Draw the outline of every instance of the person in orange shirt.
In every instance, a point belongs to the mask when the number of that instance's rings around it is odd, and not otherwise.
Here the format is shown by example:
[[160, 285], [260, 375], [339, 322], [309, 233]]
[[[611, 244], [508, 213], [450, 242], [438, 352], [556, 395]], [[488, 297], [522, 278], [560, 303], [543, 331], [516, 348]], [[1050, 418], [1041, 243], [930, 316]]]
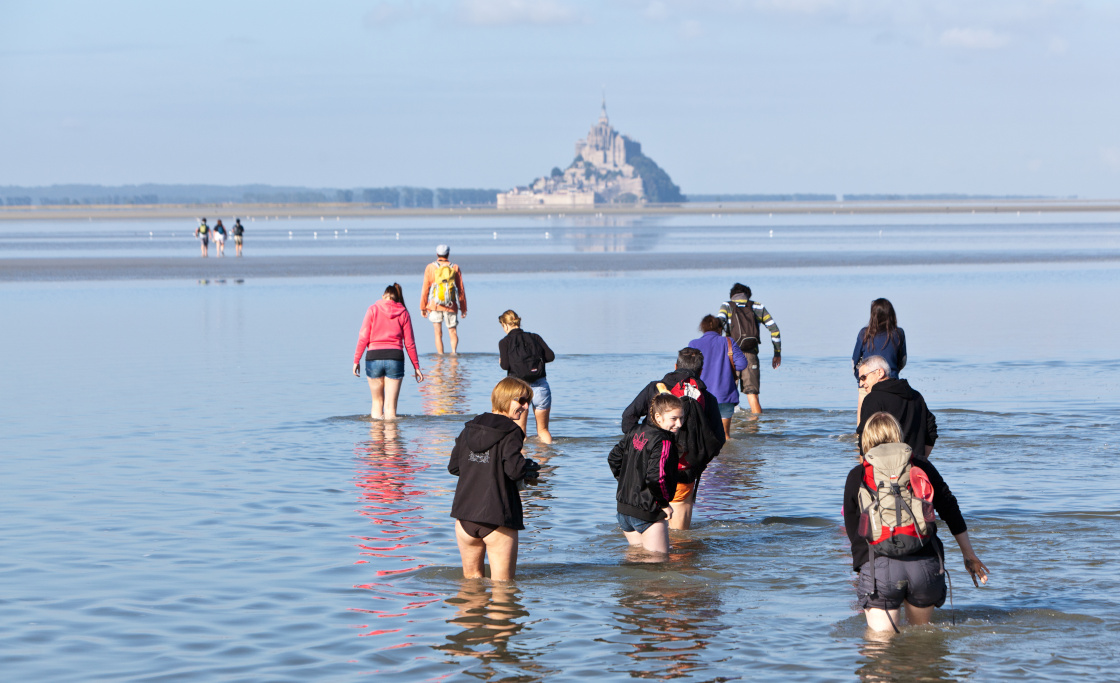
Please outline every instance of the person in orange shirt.
[[422, 288], [421, 313], [433, 323], [436, 350], [441, 356], [444, 352], [442, 325], [447, 324], [452, 354], [456, 354], [458, 343], [457, 326], [460, 318], [465, 319], [467, 312], [467, 303], [459, 266], [449, 261], [449, 246], [442, 244], [436, 250], [437, 260], [426, 267]]

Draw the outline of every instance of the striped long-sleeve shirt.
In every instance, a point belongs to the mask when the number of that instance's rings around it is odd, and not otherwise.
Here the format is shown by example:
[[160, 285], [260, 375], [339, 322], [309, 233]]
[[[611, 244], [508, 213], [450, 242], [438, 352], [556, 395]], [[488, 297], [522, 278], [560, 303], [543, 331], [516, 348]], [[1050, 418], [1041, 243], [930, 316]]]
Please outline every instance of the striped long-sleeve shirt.
[[750, 306], [758, 323], [769, 330], [775, 354], [781, 355], [781, 341], [779, 328], [766, 309], [760, 302], [749, 300], [745, 295], [737, 294], [728, 302], [722, 303], [717, 315], [723, 322], [725, 334], [730, 334], [731, 305], [744, 306]]

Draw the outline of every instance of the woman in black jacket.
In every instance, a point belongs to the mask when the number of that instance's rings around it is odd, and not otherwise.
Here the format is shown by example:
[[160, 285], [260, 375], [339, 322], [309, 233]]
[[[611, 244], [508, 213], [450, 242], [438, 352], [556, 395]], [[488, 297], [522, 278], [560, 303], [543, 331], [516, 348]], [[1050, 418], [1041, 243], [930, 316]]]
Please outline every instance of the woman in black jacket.
[[[846, 531], [850, 541], [854, 572], [858, 572], [859, 605], [864, 611], [869, 628], [876, 631], [898, 630], [902, 604], [906, 606], [906, 621], [915, 625], [929, 623], [934, 608], [944, 604], [946, 593], [943, 546], [936, 534], [935, 510], [955, 537], [974, 584], [986, 583], [989, 571], [972, 550], [966, 524], [955, 497], [936, 468], [927, 460], [914, 457], [909, 446], [901, 442], [901, 429], [897, 420], [887, 412], [878, 412], [869, 418], [861, 437], [864, 454], [848, 475], [845, 486], [843, 512]], [[907, 504], [904, 491], [908, 491], [911, 502]]]
[[[522, 331], [520, 326], [522, 320], [513, 310], [507, 310], [498, 317], [506, 336], [499, 341], [499, 359], [500, 367], [508, 372], [508, 376], [517, 377], [529, 383], [533, 391], [531, 404], [536, 422], [537, 436], [542, 443], [549, 444], [553, 442], [549, 427], [549, 418], [552, 401], [551, 390], [546, 377], [546, 364], [555, 361], [555, 354], [538, 334]], [[527, 436], [528, 410], [518, 421], [518, 425]]]
[[676, 490], [678, 474], [678, 454], [674, 439], [682, 424], [683, 409], [681, 399], [669, 393], [663, 393], [651, 398], [648, 419], [628, 432], [609, 454], [608, 461], [612, 473], [618, 482], [616, 497], [618, 522], [631, 547], [641, 547], [650, 552], [668, 553], [669, 547], [667, 519], [672, 517], [673, 511], [670, 505]]
[[484, 560], [488, 555], [492, 580], [512, 581], [516, 571], [518, 532], [524, 528], [519, 488], [523, 483], [535, 484], [539, 465], [521, 454], [525, 434], [515, 421], [525, 413], [533, 393], [528, 384], [517, 378], [507, 377], [497, 384], [491, 395], [493, 412], [480, 415], [469, 421], [455, 442], [448, 465], [448, 472], [459, 477], [450, 515], [456, 519], [456, 537], [461, 556], [464, 578], [483, 578]]

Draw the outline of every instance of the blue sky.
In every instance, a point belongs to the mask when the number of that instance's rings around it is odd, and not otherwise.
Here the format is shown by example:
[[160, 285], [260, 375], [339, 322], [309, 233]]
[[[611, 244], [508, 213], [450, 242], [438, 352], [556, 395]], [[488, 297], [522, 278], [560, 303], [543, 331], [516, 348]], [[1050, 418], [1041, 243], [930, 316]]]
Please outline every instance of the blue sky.
[[512, 188], [571, 160], [574, 142], [595, 122], [604, 88], [613, 125], [638, 141], [687, 193], [761, 192], [1033, 194], [1117, 198], [1120, 190], [1120, 2], [1079, 0], [513, 0], [254, 2], [0, 1], [0, 184], [262, 183], [333, 187], [402, 185]]

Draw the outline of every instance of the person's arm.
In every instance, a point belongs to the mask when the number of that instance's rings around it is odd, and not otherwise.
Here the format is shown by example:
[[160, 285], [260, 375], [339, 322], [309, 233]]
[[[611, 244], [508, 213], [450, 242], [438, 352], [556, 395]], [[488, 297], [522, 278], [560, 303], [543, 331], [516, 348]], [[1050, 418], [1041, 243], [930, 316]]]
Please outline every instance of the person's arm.
[[459, 303], [459, 312], [461, 316], [465, 318], [467, 313], [467, 301], [461, 271], [458, 265], [455, 266], [455, 280]]
[[860, 409], [859, 420], [856, 432], [858, 452], [862, 455], [864, 454], [862, 444], [862, 434], [866, 423], [870, 416], [877, 412], [876, 405], [876, 400], [872, 398], [872, 394], [868, 393], [863, 402]]
[[459, 462], [460, 456], [460, 446], [463, 435], [462, 432], [456, 439], [450, 455], [448, 466], [448, 472], [455, 476], [459, 476], [460, 472]]
[[926, 414], [926, 439], [925, 454], [927, 459], [932, 450], [938, 437], [937, 425], [935, 416], [928, 408], [925, 404], [923, 399], [923, 404]]
[[723, 328], [723, 334], [729, 336], [730, 334], [730, 321], [732, 313], [730, 306], [735, 305], [728, 302], [725, 302], [721, 304], [716, 316], [722, 320]]
[[417, 377], [417, 381], [422, 381], [423, 376], [419, 365], [414, 336], [410, 315], [405, 309], [402, 319], [402, 330], [405, 349], [414, 368], [414, 373]]
[[354, 355], [354, 374], [359, 375], [358, 370], [362, 355], [368, 345], [370, 334], [374, 309], [370, 306], [365, 315], [359, 332], [359, 336]]
[[757, 321], [768, 329], [770, 333], [774, 351], [774, 356], [772, 362], [772, 367], [776, 369], [781, 365], [781, 344], [780, 331], [776, 323], [763, 305], [754, 301], [753, 309]]
[[736, 371], [741, 371], [747, 368], [748, 364], [748, 360], [737, 344], [732, 341], [731, 346], [734, 362], [733, 366]]
[[967, 531], [967, 525], [961, 512], [956, 498], [935, 466], [927, 461], [917, 465], [925, 473], [933, 489], [933, 505], [938, 515], [946, 524], [957, 542], [962, 554], [965, 566], [978, 588], [980, 582], [986, 583], [990, 571], [976, 555], [972, 547]]
[[612, 449], [608, 455], [608, 465], [613, 475], [616, 480], [620, 478], [622, 465], [626, 446], [628, 442], [629, 432], [616, 444]]
[[621, 425], [623, 433], [629, 433], [649, 411], [650, 392], [648, 386], [640, 392], [623, 412]]
[[852, 363], [853, 375], [858, 381], [859, 373], [859, 363], [862, 357], [863, 341], [863, 328], [858, 334], [857, 332], [857, 337], [852, 355]]
[[501, 450], [503, 469], [506, 477], [513, 481], [517, 481], [525, 477], [528, 470], [535, 467], [534, 461], [525, 458], [522, 452], [523, 440], [517, 436], [520, 430], [515, 430], [504, 437], [498, 446]]
[[705, 417], [709, 430], [719, 443], [719, 450], [726, 444], [726, 435], [723, 428], [722, 419], [719, 410], [717, 401], [713, 395], [705, 389], [702, 394], [704, 402], [703, 408]]
[[845, 530], [850, 543], [853, 548], [867, 541], [859, 534], [859, 524], [861, 512], [858, 498], [862, 475], [862, 468], [858, 466], [849, 471], [845, 484], [842, 512], [844, 521]]
[[543, 351], [543, 359], [545, 363], [552, 363], [555, 359], [555, 354], [539, 334], [534, 334], [535, 339], [540, 345]]
[[426, 318], [429, 312], [428, 306], [429, 292], [433, 282], [434, 272], [430, 263], [425, 269], [421, 290], [420, 313]]
[[897, 354], [897, 365], [899, 372], [905, 367], [907, 360], [907, 349], [904, 331], [900, 328], [897, 329], [899, 337], [899, 346]]
[[979, 587], [980, 583], [987, 583], [990, 571], [978, 557], [972, 547], [967, 531], [965, 531], [954, 536], [957, 542], [963, 558], [964, 564], [972, 579], [975, 586]]

